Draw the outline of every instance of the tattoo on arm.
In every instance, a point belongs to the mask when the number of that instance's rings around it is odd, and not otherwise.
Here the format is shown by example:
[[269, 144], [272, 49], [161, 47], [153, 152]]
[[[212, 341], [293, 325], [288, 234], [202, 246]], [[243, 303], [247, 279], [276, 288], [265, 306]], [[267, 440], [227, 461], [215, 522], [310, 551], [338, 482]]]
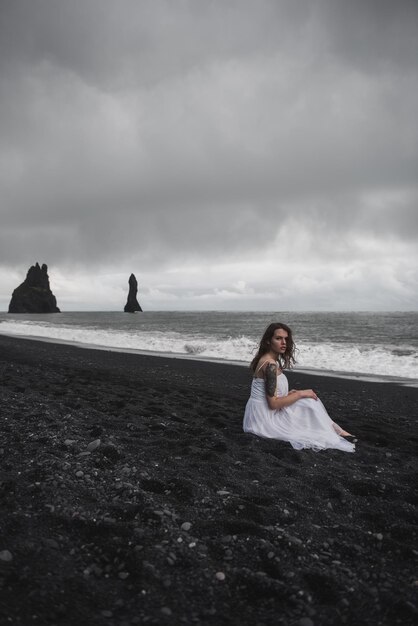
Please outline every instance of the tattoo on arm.
[[267, 365], [265, 372], [265, 376], [266, 392], [269, 397], [273, 397], [275, 396], [277, 381], [277, 370], [276, 366], [272, 363]]

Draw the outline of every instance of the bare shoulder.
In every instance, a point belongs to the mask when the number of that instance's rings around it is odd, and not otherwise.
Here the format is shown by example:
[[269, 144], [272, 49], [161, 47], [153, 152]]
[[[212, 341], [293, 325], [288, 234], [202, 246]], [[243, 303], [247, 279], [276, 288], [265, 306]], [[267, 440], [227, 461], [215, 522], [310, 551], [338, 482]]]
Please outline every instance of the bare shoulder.
[[266, 359], [260, 359], [257, 365], [255, 372], [255, 377], [260, 378], [265, 378], [268, 370], [272, 373], [273, 372], [276, 374], [278, 371], [278, 364], [267, 357]]

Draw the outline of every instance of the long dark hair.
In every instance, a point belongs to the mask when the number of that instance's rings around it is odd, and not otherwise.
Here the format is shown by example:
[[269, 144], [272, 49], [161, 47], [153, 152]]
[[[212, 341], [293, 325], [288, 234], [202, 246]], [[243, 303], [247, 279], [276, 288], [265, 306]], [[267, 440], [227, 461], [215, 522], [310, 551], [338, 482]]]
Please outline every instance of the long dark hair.
[[286, 350], [284, 354], [279, 356], [278, 361], [279, 365], [282, 369], [294, 367], [295, 361], [295, 353], [296, 347], [294, 343], [291, 329], [284, 323], [277, 322], [269, 325], [266, 329], [262, 337], [256, 354], [251, 362], [250, 367], [255, 372], [257, 364], [261, 357], [271, 349], [270, 342], [276, 330], [281, 329], [285, 330], [288, 334], [288, 337], [286, 341]]

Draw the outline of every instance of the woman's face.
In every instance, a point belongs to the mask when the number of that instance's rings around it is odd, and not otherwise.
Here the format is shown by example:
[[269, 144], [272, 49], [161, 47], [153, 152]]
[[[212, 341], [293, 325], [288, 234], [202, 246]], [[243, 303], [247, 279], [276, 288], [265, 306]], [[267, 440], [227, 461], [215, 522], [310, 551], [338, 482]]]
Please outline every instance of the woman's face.
[[279, 328], [274, 333], [272, 338], [270, 342], [270, 347], [272, 351], [276, 353], [281, 355], [285, 353], [287, 344], [288, 333], [286, 330]]

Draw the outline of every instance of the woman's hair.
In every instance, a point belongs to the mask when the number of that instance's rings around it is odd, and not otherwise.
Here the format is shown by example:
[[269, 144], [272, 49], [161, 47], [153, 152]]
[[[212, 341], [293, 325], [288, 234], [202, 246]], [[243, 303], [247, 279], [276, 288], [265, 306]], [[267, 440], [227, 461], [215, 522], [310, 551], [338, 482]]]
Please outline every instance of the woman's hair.
[[255, 371], [257, 364], [261, 357], [269, 351], [271, 347], [270, 344], [276, 330], [281, 329], [285, 330], [288, 334], [288, 337], [286, 341], [286, 350], [284, 354], [279, 356], [278, 361], [281, 369], [290, 368], [295, 364], [295, 353], [296, 347], [293, 340], [291, 329], [284, 323], [277, 322], [269, 325], [266, 329], [262, 337], [256, 354], [251, 362], [250, 366], [253, 371]]

